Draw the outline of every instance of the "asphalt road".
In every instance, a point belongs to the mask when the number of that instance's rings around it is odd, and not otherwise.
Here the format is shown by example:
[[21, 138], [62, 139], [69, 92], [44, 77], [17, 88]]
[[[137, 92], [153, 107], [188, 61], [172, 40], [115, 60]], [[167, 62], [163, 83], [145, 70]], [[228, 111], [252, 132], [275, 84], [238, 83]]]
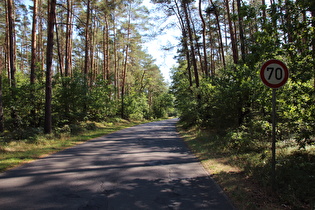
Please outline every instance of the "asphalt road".
[[132, 209], [185, 209], [189, 210], [198, 209], [234, 209], [227, 198], [188, 149], [175, 130], [176, 119], [149, 123], [122, 130], [87, 142], [14, 169], [0, 174], [0, 209], [37, 209], [76, 209], [80, 210], [87, 209], [123, 210]]

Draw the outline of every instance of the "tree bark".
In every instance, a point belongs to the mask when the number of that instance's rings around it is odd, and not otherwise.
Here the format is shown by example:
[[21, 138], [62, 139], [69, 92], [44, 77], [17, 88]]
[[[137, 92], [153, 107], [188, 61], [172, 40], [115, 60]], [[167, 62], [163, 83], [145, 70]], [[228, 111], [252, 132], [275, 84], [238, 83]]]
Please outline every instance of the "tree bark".
[[[311, 7], [312, 23], [312, 27], [315, 28], [315, 4], [314, 1]], [[312, 49], [313, 65], [313, 69], [315, 66], [315, 36], [313, 36], [312, 39]], [[315, 89], [315, 74], [314, 76], [314, 91]]]
[[89, 32], [90, 12], [90, 0], [88, 0], [87, 3], [87, 10], [86, 15], [87, 15], [86, 19], [85, 32], [85, 58], [84, 69], [84, 73], [85, 77], [87, 77], [89, 69], [90, 59], [89, 60], [90, 39], [89, 35], [90, 31]]
[[190, 46], [191, 56], [192, 62], [194, 69], [194, 73], [196, 86], [198, 89], [199, 85], [199, 75], [198, 71], [196, 58], [195, 55], [195, 51], [193, 37], [191, 28], [190, 23], [188, 12], [188, 10], [186, 2], [184, 0], [183, 4], [183, 8], [185, 16], [186, 24], [188, 31], [189, 40]]
[[72, 39], [73, 29], [72, 25], [73, 21], [73, 5], [72, 0], [67, 0], [67, 13], [66, 32], [66, 38], [65, 57], [65, 77], [71, 76], [72, 74]]
[[31, 51], [31, 67], [30, 78], [30, 82], [31, 84], [35, 84], [35, 77], [36, 59], [36, 49], [37, 41], [36, 37], [37, 19], [37, 0], [34, 0], [33, 10], [33, 14], [32, 31]]
[[52, 109], [51, 105], [52, 99], [52, 69], [53, 53], [54, 35], [55, 15], [56, 0], [50, 0], [49, 4], [48, 5], [48, 22], [47, 37], [47, 41], [46, 62], [46, 82], [45, 113], [45, 123], [44, 130], [46, 134], [48, 134], [52, 132], [52, 117], [51, 113]]
[[[59, 62], [58, 61], [59, 67], [60, 76], [63, 77], [64, 73], [63, 62], [64, 64], [63, 60], [65, 59], [63, 59], [64, 57], [62, 53], [63, 50], [61, 49], [62, 47], [60, 43], [60, 38], [58, 28], [58, 24], [56, 24], [55, 28], [56, 32], [56, 39], [58, 56]], [[55, 18], [55, 23], [57, 23], [56, 15]]]
[[233, 58], [234, 64], [237, 64], [238, 62], [238, 52], [236, 42], [235, 35], [231, 19], [230, 14], [229, 0], [225, 0], [227, 12], [228, 21], [230, 33], [230, 37], [232, 46]]
[[[37, 3], [38, 5], [37, 0], [34, 0], [33, 10], [32, 31], [31, 51], [31, 65], [30, 78], [31, 90], [30, 94], [31, 98], [35, 98], [35, 86], [34, 88], [36, 77], [36, 63], [37, 51], [36, 52], [37, 45], [37, 40], [36, 35], [37, 29], [37, 10], [38, 12]], [[35, 100], [32, 100], [32, 108], [30, 112], [32, 117], [32, 121], [31, 123], [34, 127], [36, 123], [36, 117]]]
[[[107, 76], [106, 72], [107, 72], [107, 45], [108, 45], [107, 38], [107, 29], [105, 25], [103, 28], [104, 33], [103, 31], [103, 71], [102, 78], [105, 80]], [[106, 15], [105, 18], [106, 19]], [[106, 20], [104, 21], [106, 22]]]
[[[11, 86], [10, 71], [10, 45], [9, 36], [10, 38], [9, 31], [9, 22], [8, 9], [6, 9], [6, 22], [5, 27], [6, 25], [5, 32], [6, 30], [5, 39], [5, 66], [7, 70], [7, 77], [9, 82], [9, 86]], [[8, 1], [5, 1], [5, 8], [8, 8]]]
[[[125, 52], [125, 56], [123, 70], [123, 78], [121, 90], [121, 116], [124, 120], [125, 116], [125, 104], [124, 104], [126, 85], [126, 79], [127, 67], [129, 51], [130, 39], [130, 31], [131, 17], [130, 10], [129, 11], [128, 24], [126, 44]], [[131, 5], [130, 7], [129, 9], [131, 9]]]
[[8, 0], [7, 2], [9, 3], [7, 4], [8, 10], [8, 20], [9, 38], [9, 52], [10, 64], [9, 62], [10, 68], [10, 74], [11, 86], [14, 88], [16, 86], [15, 81], [15, 74], [16, 70], [15, 65], [15, 44], [14, 39], [15, 35], [14, 31], [13, 10], [13, 4], [12, 0]]
[[105, 20], [105, 39], [106, 45], [105, 49], [106, 57], [106, 62], [105, 66], [106, 78], [109, 84], [111, 82], [110, 79], [110, 55], [109, 38], [109, 29], [108, 16]]
[[125, 119], [125, 108], [124, 104], [125, 94], [126, 76], [127, 71], [128, 55], [129, 47], [129, 43], [127, 43], [125, 51], [125, 57], [123, 71], [123, 78], [121, 90], [121, 118]]
[[202, 22], [202, 36], [203, 48], [203, 52], [204, 66], [203, 66], [206, 77], [210, 76], [209, 75], [208, 64], [207, 58], [206, 41], [206, 23], [202, 13], [202, 0], [199, 0], [199, 15]]
[[[220, 46], [219, 51], [221, 54], [222, 61], [224, 69], [226, 66], [225, 57], [223, 41], [222, 36], [220, 23], [219, 18], [219, 14], [216, 6], [214, 5], [212, 0], [210, 0], [210, 2], [211, 4], [214, 9], [214, 13], [216, 20], [218, 29], [219, 41]], [[215, 72], [214, 68], [213, 66], [213, 71], [212, 73], [214, 76]]]
[[188, 39], [184, 21], [180, 13], [179, 7], [177, 1], [175, 1], [175, 5], [176, 5], [177, 12], [174, 13], [177, 14], [177, 17], [179, 21], [181, 27], [183, 39], [183, 46], [187, 62], [187, 69], [188, 73], [189, 85], [191, 88], [193, 85], [192, 79], [191, 66], [190, 55], [188, 45]]
[[263, 10], [262, 8], [263, 16], [263, 24], [267, 23], [266, 22], [266, 5], [265, 0], [262, 0], [262, 4]]
[[113, 28], [114, 26], [113, 30], [114, 36], [113, 42], [114, 58], [114, 81], [115, 79], [114, 83], [116, 88], [115, 90], [116, 94], [116, 99], [120, 99], [119, 80], [118, 62], [117, 48], [116, 27], [115, 18], [113, 22]]
[[[196, 31], [195, 24], [192, 17], [191, 16], [191, 10], [188, 6], [187, 10], [188, 9], [189, 20], [191, 24], [191, 28], [193, 36], [193, 43], [195, 46], [195, 56], [198, 56], [199, 58], [200, 67], [201, 73], [207, 74], [206, 73], [204, 69], [203, 55], [202, 57], [201, 53], [200, 48], [201, 47], [198, 41], [198, 32]], [[197, 58], [196, 60], [196, 65], [197, 63]]]
[[38, 26], [37, 24], [38, 29], [38, 33], [36, 50], [38, 66], [37, 68], [39, 68], [41, 74], [39, 75], [42, 77], [44, 77], [45, 61], [45, 50], [43, 38], [43, 34], [44, 32], [43, 27], [45, 19], [43, 13], [43, 7], [42, 0], [37, 0], [38, 6], [37, 5], [38, 11]]
[[4, 64], [3, 59], [0, 53], [0, 132], [2, 133], [4, 130], [4, 119], [3, 102], [3, 93], [2, 89], [3, 91], [2, 75], [2, 69], [4, 69]]
[[243, 63], [245, 60], [245, 43], [244, 39], [243, 22], [243, 18], [241, 12], [241, 4], [240, 0], [237, 0], [238, 17], [239, 25], [239, 32], [241, 48], [241, 56]]
[[[16, 101], [16, 89], [15, 91], [16, 85], [16, 78], [15, 80], [16, 69], [15, 65], [16, 59], [16, 55], [15, 36], [15, 27], [13, 13], [13, 4], [12, 0], [8, 0], [7, 6], [8, 8], [8, 16], [9, 42], [9, 57], [10, 61], [9, 65], [10, 67], [10, 75], [11, 93], [11, 97], [12, 101]], [[18, 119], [17, 121], [18, 116], [16, 108], [13, 105], [11, 108], [11, 116], [14, 122], [13, 123], [16, 128], [18, 127]]]

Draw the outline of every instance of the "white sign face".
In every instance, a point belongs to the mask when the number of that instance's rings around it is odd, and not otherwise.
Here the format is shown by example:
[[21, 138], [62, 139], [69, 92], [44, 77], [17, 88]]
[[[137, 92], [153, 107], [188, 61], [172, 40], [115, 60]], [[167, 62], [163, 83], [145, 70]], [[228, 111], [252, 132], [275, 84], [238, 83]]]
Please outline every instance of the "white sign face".
[[279, 88], [281, 87], [287, 82], [289, 74], [288, 70], [285, 64], [282, 62], [278, 60], [270, 60], [263, 64], [260, 72], [260, 76], [263, 82], [267, 87], [274, 88]]

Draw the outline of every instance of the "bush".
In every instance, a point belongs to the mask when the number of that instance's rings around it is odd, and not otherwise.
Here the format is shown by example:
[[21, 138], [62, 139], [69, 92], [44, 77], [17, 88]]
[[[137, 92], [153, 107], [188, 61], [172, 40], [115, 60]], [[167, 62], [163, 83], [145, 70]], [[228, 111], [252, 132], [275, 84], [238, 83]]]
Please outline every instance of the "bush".
[[71, 133], [71, 129], [69, 125], [64, 125], [63, 127], [59, 128], [57, 128], [56, 132], [59, 133]]
[[84, 124], [84, 128], [87, 130], [96, 130], [97, 128], [96, 124], [94, 123], [93, 123], [89, 122], [91, 123], [86, 123]]
[[85, 128], [78, 124], [73, 124], [69, 125], [71, 132], [72, 135], [76, 135], [81, 133], [86, 130], [85, 129]]
[[42, 133], [42, 129], [38, 128], [28, 128], [24, 129], [20, 128], [18, 128], [13, 131], [5, 134], [4, 137], [4, 141], [8, 142], [16, 140], [21, 140], [36, 141], [38, 137], [38, 135]]

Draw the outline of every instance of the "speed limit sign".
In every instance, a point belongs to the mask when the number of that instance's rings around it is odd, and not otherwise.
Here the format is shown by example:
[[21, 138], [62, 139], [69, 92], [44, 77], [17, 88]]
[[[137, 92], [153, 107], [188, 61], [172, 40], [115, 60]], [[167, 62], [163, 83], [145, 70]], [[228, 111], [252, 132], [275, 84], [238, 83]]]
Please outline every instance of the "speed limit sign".
[[287, 81], [289, 76], [289, 72], [287, 67], [286, 66], [283, 62], [278, 60], [272, 59], [273, 60], [268, 60], [268, 61], [264, 63], [260, 71], [260, 76], [263, 83], [268, 87], [276, 89], [282, 87]]
[[281, 87], [287, 82], [289, 75], [288, 69], [284, 63], [278, 60], [269, 60], [262, 65], [260, 72], [260, 76], [263, 83], [268, 87], [273, 88], [272, 93], [272, 162], [272, 169], [271, 173], [272, 183], [272, 187], [275, 188], [276, 174], [276, 140], [276, 89]]

